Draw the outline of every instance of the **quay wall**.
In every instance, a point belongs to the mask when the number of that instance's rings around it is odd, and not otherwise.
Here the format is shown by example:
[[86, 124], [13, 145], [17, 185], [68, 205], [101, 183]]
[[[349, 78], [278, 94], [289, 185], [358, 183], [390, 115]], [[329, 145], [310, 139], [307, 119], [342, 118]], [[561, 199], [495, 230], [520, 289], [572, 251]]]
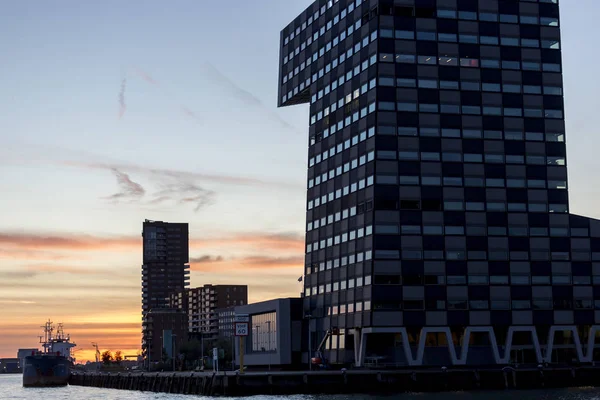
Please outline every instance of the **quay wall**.
[[407, 392], [425, 392], [487, 390], [503, 390], [597, 386], [600, 382], [600, 367], [582, 366], [559, 368], [537, 368], [469, 369], [411, 370], [380, 371], [370, 370], [274, 372], [248, 372], [244, 374], [237, 374], [232, 372], [208, 373], [204, 372], [128, 373], [73, 372], [70, 377], [70, 385], [127, 390], [214, 396], [286, 395], [291, 394], [323, 394], [356, 393], [385, 394]]

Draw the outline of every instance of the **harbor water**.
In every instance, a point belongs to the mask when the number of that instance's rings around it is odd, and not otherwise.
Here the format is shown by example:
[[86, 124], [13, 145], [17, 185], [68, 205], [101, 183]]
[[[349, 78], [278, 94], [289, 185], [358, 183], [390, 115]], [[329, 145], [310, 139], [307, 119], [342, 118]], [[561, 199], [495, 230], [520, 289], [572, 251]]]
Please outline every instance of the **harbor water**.
[[[371, 400], [388, 399], [411, 400], [501, 400], [505, 399], [516, 400], [600, 400], [600, 388], [573, 388], [567, 389], [532, 391], [500, 391], [472, 392], [413, 394], [401, 394], [393, 396], [376, 396], [354, 395], [324, 396], [255, 396], [249, 399], [256, 400]], [[22, 388], [22, 376], [18, 374], [0, 374], [0, 400], [34, 399], [55, 400], [71, 399], [76, 400], [90, 400], [94, 399], [117, 400], [154, 400], [171, 399], [175, 400], [192, 399], [209, 399], [208, 397], [118, 390], [76, 386], [71, 386], [55, 388]]]

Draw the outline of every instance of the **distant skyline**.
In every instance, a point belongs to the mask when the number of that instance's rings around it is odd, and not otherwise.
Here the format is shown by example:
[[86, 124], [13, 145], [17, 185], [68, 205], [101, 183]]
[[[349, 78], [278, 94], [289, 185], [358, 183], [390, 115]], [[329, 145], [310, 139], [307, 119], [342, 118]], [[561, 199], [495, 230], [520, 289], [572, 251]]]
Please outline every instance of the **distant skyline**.
[[[63, 323], [77, 346], [75, 356], [80, 360], [93, 359], [92, 341], [98, 342], [101, 349], [121, 350], [132, 355], [141, 346], [141, 225], [144, 219], [190, 223], [191, 287], [207, 284], [248, 284], [250, 302], [281, 296], [297, 296], [302, 288], [296, 279], [303, 274], [308, 107], [276, 108], [279, 31], [312, 2], [305, 0], [240, 0], [227, 4], [181, 0], [168, 3], [156, 0], [123, 2], [111, 0], [100, 3], [69, 0], [60, 2], [7, 1], [0, 16], [0, 49], [4, 57], [0, 78], [0, 207], [3, 211], [0, 224], [0, 357], [15, 357], [17, 349], [35, 346], [40, 327], [47, 318]], [[599, 106], [600, 85], [595, 73], [600, 57], [594, 51], [598, 34], [594, 17], [600, 10], [600, 3], [592, 0], [561, 0], [568, 155], [571, 212], [599, 218], [600, 182], [594, 173], [600, 169]]]

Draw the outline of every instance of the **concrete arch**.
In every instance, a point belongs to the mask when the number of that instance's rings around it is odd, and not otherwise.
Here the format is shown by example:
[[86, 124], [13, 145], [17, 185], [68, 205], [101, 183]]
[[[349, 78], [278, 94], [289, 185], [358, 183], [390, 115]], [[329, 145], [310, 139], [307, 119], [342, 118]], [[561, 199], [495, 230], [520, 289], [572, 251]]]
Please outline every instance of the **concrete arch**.
[[593, 358], [595, 343], [595, 337], [596, 333], [600, 331], [600, 326], [596, 325], [594, 325], [590, 327], [590, 328], [587, 345], [587, 352], [582, 362], [594, 362]]
[[463, 341], [461, 349], [461, 357], [457, 360], [456, 365], [466, 365], [469, 348], [469, 340], [472, 333], [487, 333], [490, 341], [492, 350], [496, 363], [500, 364], [501, 362], [495, 334], [492, 327], [470, 327], [470, 326], [465, 329], [463, 337]]
[[[458, 360], [457, 359], [455, 348], [453, 344], [451, 332], [449, 327], [426, 327], [421, 330], [419, 340], [417, 354], [414, 365], [423, 365], [423, 359], [425, 350], [427, 334], [432, 333], [445, 333], [448, 345], [448, 349], [453, 366], [456, 365]], [[406, 345], [405, 350], [406, 352]]]
[[536, 358], [538, 363], [542, 363], [543, 359], [540, 345], [535, 326], [510, 326], [507, 335], [507, 339], [505, 347], [504, 357], [500, 360], [500, 364], [508, 364], [510, 359], [510, 354], [512, 347], [513, 336], [515, 332], [530, 332], [535, 352], [536, 352]]
[[[584, 357], [578, 332], [576, 326], [552, 326], [549, 331], [546, 352], [545, 362], [551, 363], [552, 357], [552, 353], [554, 345], [554, 341], [556, 332], [571, 332], [573, 339], [579, 362], [586, 362], [587, 357], [590, 355], [590, 348], [588, 345], [588, 354]], [[593, 352], [592, 350], [591, 356], [593, 357]], [[593, 345], [592, 346], [593, 351]]]
[[415, 355], [410, 345], [408, 333], [406, 327], [378, 327], [358, 328], [354, 330], [355, 365], [360, 368], [363, 364], [366, 352], [367, 339], [370, 334], [379, 333], [396, 333], [402, 336], [402, 346], [407, 364], [411, 366], [422, 366], [426, 347], [426, 338], [429, 333], [442, 333], [446, 336], [450, 358], [452, 365], [467, 365], [467, 359], [469, 351], [469, 340], [472, 333], [487, 333], [489, 337], [491, 348], [495, 362], [500, 365], [509, 363], [513, 342], [514, 334], [518, 332], [527, 332], [531, 335], [532, 343], [538, 363], [551, 362], [555, 334], [559, 331], [569, 331], [573, 333], [576, 351], [580, 362], [592, 362], [594, 351], [596, 333], [600, 331], [600, 325], [595, 325], [590, 328], [585, 354], [575, 326], [550, 326], [548, 341], [543, 355], [538, 336], [535, 326], [509, 326], [503, 354], [501, 354], [493, 326], [469, 326], [465, 328], [459, 356], [453, 342], [450, 327], [423, 327], [420, 332]]

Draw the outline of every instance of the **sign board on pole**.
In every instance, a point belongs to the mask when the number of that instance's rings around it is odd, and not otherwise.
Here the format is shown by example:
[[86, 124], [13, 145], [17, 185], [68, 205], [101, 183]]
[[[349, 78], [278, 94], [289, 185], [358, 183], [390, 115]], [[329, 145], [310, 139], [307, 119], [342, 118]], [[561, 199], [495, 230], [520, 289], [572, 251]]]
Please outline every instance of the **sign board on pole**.
[[217, 371], [218, 373], [218, 348], [213, 348], [213, 371]]
[[236, 314], [234, 317], [234, 322], [249, 322], [249, 315], [247, 314]]
[[235, 325], [235, 336], [248, 336], [249, 326], [248, 322], [236, 322]]

